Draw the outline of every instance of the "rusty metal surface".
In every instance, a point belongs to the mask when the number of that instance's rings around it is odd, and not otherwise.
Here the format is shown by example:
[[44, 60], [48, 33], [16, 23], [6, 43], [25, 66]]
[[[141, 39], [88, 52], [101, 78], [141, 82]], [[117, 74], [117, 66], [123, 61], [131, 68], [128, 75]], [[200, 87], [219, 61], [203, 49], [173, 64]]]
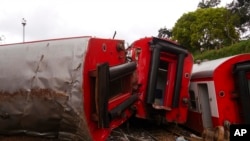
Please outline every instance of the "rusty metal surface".
[[71, 38], [73, 39], [55, 40], [2, 46], [0, 48], [0, 134], [17, 134], [22, 133], [35, 136], [56, 137], [62, 140], [90, 140], [89, 132], [86, 126], [85, 116], [83, 110], [82, 71], [89, 38]]

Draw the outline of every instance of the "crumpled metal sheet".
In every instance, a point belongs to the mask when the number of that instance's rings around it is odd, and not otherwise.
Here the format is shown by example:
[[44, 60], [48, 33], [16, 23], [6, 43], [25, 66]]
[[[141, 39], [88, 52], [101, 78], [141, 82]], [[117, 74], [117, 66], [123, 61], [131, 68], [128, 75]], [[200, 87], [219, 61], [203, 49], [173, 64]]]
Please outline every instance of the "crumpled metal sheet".
[[9, 135], [23, 133], [38, 136], [53, 137], [57, 137], [61, 140], [90, 140], [90, 136], [88, 131], [83, 110], [83, 98], [82, 81], [83, 77], [82, 73], [85, 55], [87, 50], [89, 37], [73, 38], [69, 39], [45, 41], [29, 43], [0, 46], [0, 134], [5, 134]]

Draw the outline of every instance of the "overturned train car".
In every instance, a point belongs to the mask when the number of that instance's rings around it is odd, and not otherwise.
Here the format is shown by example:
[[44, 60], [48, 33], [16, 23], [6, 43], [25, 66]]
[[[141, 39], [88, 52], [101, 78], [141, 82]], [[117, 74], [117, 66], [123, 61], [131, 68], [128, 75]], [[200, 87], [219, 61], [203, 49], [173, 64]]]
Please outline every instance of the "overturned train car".
[[190, 95], [190, 105], [187, 123], [186, 122], [186, 126], [200, 133], [202, 133], [204, 129], [211, 129], [221, 127], [229, 130], [230, 124], [250, 124], [250, 111], [249, 113], [250, 106], [249, 102], [250, 96], [249, 87], [250, 89], [250, 54], [240, 54], [238, 55], [232, 56], [210, 61], [202, 62], [194, 65], [191, 80], [189, 93]]
[[137, 63], [138, 85], [138, 89], [139, 99], [136, 104], [137, 108], [136, 116], [139, 118], [154, 119], [160, 120], [160, 122], [168, 122], [185, 123], [187, 118], [188, 104], [188, 90], [193, 62], [193, 57], [186, 49], [174, 42], [166, 39], [152, 38], [143, 38], [136, 41], [132, 44], [128, 50], [128, 58], [133, 61]]
[[125, 51], [124, 40], [94, 38], [90, 37], [75, 37], [73, 38], [68, 38], [4, 45], [0, 45], [0, 135], [8, 137], [17, 135], [32, 136], [52, 139], [65, 140], [106, 140], [112, 130], [122, 124], [134, 114], [140, 118], [152, 119], [156, 116], [166, 121], [170, 122], [185, 123], [187, 116], [188, 88], [193, 59], [190, 53], [179, 45], [168, 40], [151, 37], [137, 40]]

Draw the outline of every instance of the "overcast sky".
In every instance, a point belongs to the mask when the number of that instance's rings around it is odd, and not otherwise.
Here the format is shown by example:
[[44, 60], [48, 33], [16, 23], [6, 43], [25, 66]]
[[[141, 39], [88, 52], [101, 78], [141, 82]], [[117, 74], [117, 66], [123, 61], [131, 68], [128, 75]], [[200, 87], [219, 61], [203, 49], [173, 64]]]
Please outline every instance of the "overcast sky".
[[[25, 27], [25, 41], [29, 41], [58, 38], [90, 35], [91, 36], [105, 38], [112, 38], [114, 31], [117, 31], [116, 38], [125, 40], [128, 43], [132, 43], [133, 41], [146, 36], [157, 36], [159, 29], [163, 27], [172, 28], [177, 20], [185, 13], [195, 11], [200, 0], [0, 0], [0, 36], [3, 40], [0, 44], [22, 42], [23, 38], [23, 27], [21, 23], [23, 17], [26, 19], [27, 23]], [[223, 7], [227, 3], [231, 2], [233, 0], [222, 0]]]

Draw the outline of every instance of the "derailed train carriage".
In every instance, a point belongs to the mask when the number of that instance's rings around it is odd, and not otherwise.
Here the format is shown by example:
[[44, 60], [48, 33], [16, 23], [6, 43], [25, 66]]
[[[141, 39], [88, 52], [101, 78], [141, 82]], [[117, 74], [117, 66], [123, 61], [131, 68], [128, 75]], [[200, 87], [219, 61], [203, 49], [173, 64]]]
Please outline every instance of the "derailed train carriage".
[[[250, 96], [250, 54], [240, 54], [237, 55], [199, 63], [195, 64], [193, 68], [189, 92], [190, 96], [190, 105], [187, 123], [186, 122], [186, 126], [200, 133], [202, 133], [204, 129], [214, 129], [212, 128], [220, 129], [224, 127], [225, 129], [229, 130], [230, 124], [250, 124], [250, 111], [249, 113], [250, 106], [249, 102]], [[221, 130], [215, 130], [219, 132]]]
[[155, 118], [163, 122], [168, 122], [185, 123], [187, 118], [188, 100], [188, 90], [193, 63], [193, 57], [186, 49], [172, 41], [166, 39], [152, 38], [142, 38], [142, 39], [135, 41], [128, 50], [128, 54], [129, 58], [137, 63], [138, 85], [139, 100], [137, 103], [137, 109], [136, 116], [140, 118]]
[[105, 140], [108, 136], [111, 130], [119, 126], [134, 114], [141, 118], [151, 118], [156, 113], [168, 121], [182, 123], [186, 121], [187, 109], [188, 87], [192, 65], [192, 57], [187, 51], [176, 44], [166, 40], [155, 38], [147, 38], [138, 40], [130, 47], [131, 59], [127, 62], [127, 56], [123, 40], [93, 38], [91, 37], [77, 37], [73, 38], [68, 38], [4, 45], [0, 45], [0, 132], [1, 136], [11, 136], [20, 135], [59, 139], [60, 140]]

